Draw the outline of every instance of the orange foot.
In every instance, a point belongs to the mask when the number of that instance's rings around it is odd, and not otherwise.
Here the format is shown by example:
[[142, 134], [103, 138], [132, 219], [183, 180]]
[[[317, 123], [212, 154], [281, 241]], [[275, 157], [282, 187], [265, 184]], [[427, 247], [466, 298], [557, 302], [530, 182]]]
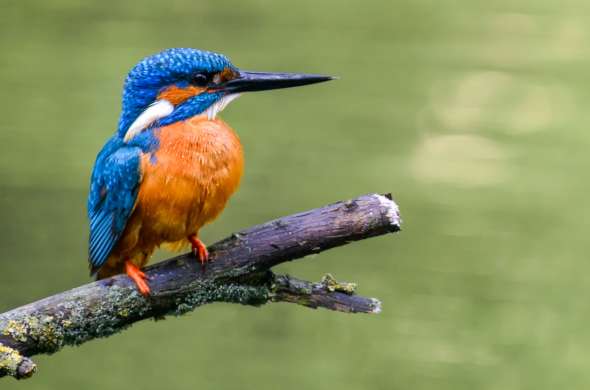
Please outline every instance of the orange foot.
[[198, 235], [193, 235], [189, 237], [189, 241], [191, 242], [192, 246], [192, 250], [195, 255], [199, 260], [202, 266], [203, 265], [209, 260], [209, 254], [207, 249], [205, 245], [197, 236]]
[[144, 296], [148, 296], [150, 293], [150, 288], [147, 282], [147, 277], [144, 272], [143, 272], [134, 264], [130, 261], [128, 259], [125, 263], [125, 269], [126, 273], [135, 283], [140, 293]]

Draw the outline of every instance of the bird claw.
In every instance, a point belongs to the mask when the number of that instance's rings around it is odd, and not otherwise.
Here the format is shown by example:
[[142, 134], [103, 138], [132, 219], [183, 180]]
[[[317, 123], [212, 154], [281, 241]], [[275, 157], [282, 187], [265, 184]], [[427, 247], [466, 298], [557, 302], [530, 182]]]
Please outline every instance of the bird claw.
[[149, 296], [151, 291], [147, 281], [150, 278], [134, 264], [129, 260], [125, 262], [125, 267], [126, 273], [133, 281], [136, 285], [140, 293], [145, 297]]
[[192, 235], [194, 236], [189, 237], [192, 247], [192, 252], [197, 258], [200, 262], [203, 267], [209, 260], [209, 253], [205, 245], [196, 235]]

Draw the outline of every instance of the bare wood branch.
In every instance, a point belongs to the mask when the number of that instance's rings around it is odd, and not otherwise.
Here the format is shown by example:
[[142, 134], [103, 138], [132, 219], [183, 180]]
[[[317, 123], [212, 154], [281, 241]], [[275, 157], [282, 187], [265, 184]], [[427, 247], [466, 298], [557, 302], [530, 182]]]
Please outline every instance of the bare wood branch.
[[35, 372], [35, 365], [28, 357], [41, 353], [54, 353], [66, 345], [77, 345], [96, 338], [109, 336], [143, 319], [158, 318], [171, 314], [180, 315], [208, 303], [222, 301], [256, 306], [271, 302], [290, 302], [313, 308], [321, 307], [342, 312], [378, 313], [381, 309], [379, 300], [354, 295], [354, 284], [340, 283], [327, 274], [318, 284], [274, 274], [270, 270], [273, 266], [355, 241], [400, 230], [399, 209], [389, 196], [372, 194], [282, 218], [244, 230], [211, 246], [210, 251], [212, 261], [203, 269], [189, 253], [159, 263], [147, 268], [152, 294], [147, 299], [138, 294], [132, 282], [124, 274], [85, 285], [0, 314], [0, 376], [29, 377]]
[[354, 294], [356, 287], [356, 283], [339, 282], [334, 279], [330, 274], [326, 274], [319, 283], [313, 283], [297, 279], [284, 275], [274, 275], [275, 280], [273, 291], [272, 301], [277, 302], [289, 302], [299, 304], [311, 308], [324, 308], [337, 311], [352, 313], [380, 313], [381, 309], [381, 303], [378, 299], [359, 296]]

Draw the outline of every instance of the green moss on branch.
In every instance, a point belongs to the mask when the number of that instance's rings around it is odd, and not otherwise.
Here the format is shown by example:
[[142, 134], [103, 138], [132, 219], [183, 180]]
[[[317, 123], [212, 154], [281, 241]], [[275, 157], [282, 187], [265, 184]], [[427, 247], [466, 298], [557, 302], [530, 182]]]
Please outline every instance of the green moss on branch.
[[30, 377], [36, 370], [36, 365], [28, 358], [23, 356], [15, 349], [0, 344], [0, 376], [4, 376], [7, 375], [12, 376], [18, 379], [22, 379]]
[[29, 377], [35, 370], [35, 364], [27, 357], [41, 353], [53, 353], [68, 345], [77, 345], [96, 338], [107, 337], [125, 329], [134, 323], [147, 318], [161, 318], [166, 315], [182, 315], [202, 305], [219, 301], [257, 306], [270, 302], [292, 302], [312, 308], [320, 307], [343, 312], [377, 313], [380, 309], [379, 301], [354, 295], [355, 284], [339, 282], [328, 274], [317, 284], [285, 276], [274, 275], [270, 270], [272, 266], [355, 241], [400, 230], [400, 221], [397, 207], [391, 198], [371, 193], [346, 202], [339, 202], [313, 210], [289, 216], [244, 230], [210, 247], [212, 260], [204, 270], [197, 265], [192, 255], [185, 255], [156, 264], [146, 269], [153, 295], [147, 298], [140, 295], [128, 277], [121, 275], [82, 286], [0, 314], [0, 377], [10, 375], [18, 378]]

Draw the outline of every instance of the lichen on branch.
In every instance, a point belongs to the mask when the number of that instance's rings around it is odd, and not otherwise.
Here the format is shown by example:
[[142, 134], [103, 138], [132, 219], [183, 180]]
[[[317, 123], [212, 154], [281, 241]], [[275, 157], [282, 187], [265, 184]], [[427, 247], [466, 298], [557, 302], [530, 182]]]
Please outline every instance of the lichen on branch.
[[270, 270], [273, 266], [355, 241], [400, 230], [400, 220], [398, 207], [389, 196], [371, 194], [285, 217], [235, 233], [209, 248], [212, 261], [203, 269], [190, 254], [179, 256], [146, 268], [152, 293], [147, 299], [138, 293], [132, 281], [123, 274], [82, 286], [0, 314], [0, 376], [29, 377], [35, 372], [35, 365], [28, 357], [41, 353], [54, 353], [67, 345], [77, 345], [93, 339], [110, 336], [141, 320], [169, 315], [181, 315], [207, 303], [228, 302], [256, 306], [272, 302], [289, 302], [312, 308], [321, 308], [350, 313], [379, 313], [382, 305], [378, 300], [355, 295], [356, 284], [338, 281], [327, 273], [317, 284], [284, 275], [276, 275]]

